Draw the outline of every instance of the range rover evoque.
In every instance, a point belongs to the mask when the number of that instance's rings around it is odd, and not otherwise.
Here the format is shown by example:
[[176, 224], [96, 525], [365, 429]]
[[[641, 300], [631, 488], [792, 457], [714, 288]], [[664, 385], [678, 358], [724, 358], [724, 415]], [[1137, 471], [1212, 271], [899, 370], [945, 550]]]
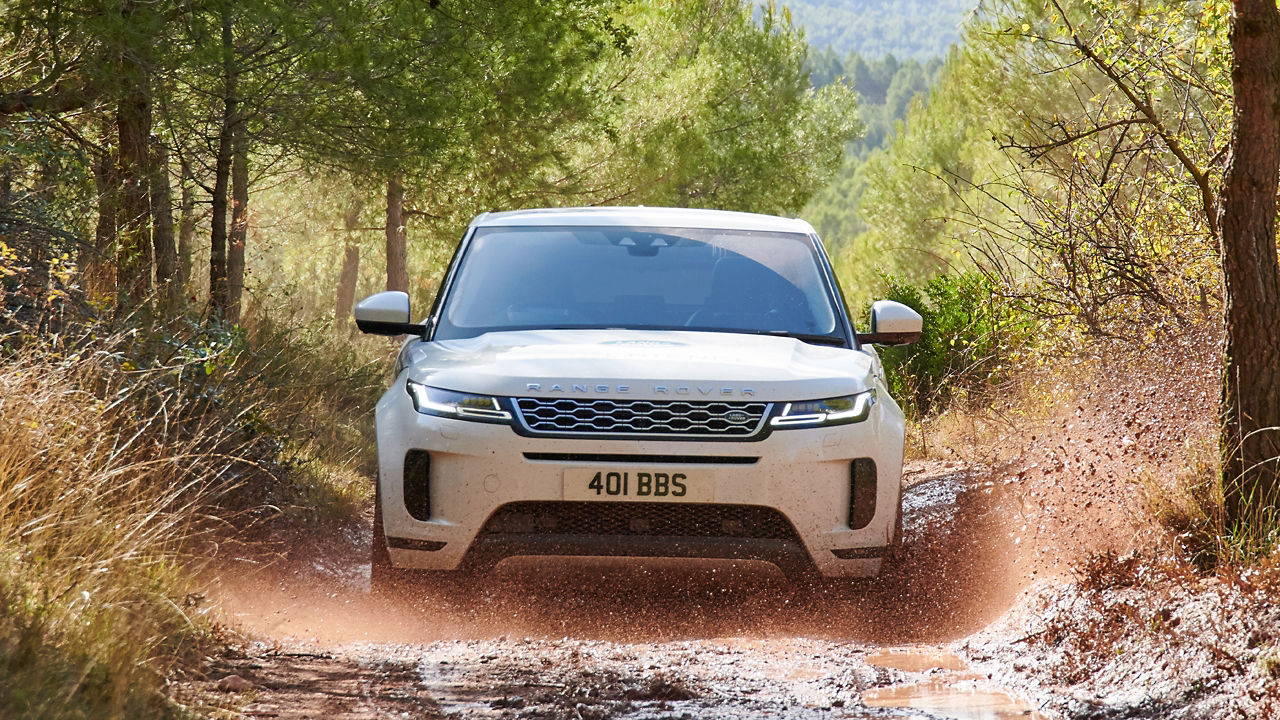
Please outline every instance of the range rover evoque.
[[388, 291], [365, 298], [353, 311], [364, 333], [410, 336], [398, 354], [394, 380], [376, 407], [378, 465], [372, 563], [374, 588], [402, 575], [482, 570], [507, 557], [541, 555], [761, 559], [799, 576], [875, 576], [900, 536], [904, 417], [888, 391], [874, 344], [912, 343], [921, 331], [921, 317], [906, 306], [885, 300], [872, 304], [870, 332], [856, 333], [825, 252], [813, 228], [802, 220], [728, 211], [619, 207], [529, 210], [483, 214], [469, 225], [425, 321], [412, 323], [408, 295]]

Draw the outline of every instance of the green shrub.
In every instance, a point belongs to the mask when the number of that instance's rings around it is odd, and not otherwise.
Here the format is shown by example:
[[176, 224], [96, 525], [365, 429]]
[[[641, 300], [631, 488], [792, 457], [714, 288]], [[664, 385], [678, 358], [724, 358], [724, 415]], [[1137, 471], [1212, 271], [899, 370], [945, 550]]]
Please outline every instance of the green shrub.
[[990, 279], [975, 271], [936, 276], [920, 288], [893, 277], [885, 277], [888, 288], [886, 297], [915, 309], [924, 319], [922, 337], [913, 345], [883, 348], [881, 354], [890, 388], [909, 414], [919, 417], [936, 413], [955, 401], [975, 397], [984, 397], [1009, 377], [1012, 368], [1034, 338], [1033, 320], [1015, 304], [1001, 296]]

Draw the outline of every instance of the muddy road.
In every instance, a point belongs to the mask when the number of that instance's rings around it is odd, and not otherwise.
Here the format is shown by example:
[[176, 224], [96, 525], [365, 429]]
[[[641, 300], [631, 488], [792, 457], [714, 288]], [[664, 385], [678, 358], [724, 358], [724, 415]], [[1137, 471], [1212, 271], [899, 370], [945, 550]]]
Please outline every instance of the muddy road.
[[[905, 555], [874, 581], [795, 588], [772, 565], [732, 562], [507, 560], [484, 580], [448, 588], [420, 588], [391, 598], [369, 595], [369, 522], [278, 538], [278, 557], [219, 561], [207, 592], [234, 640], [231, 653], [210, 659], [204, 674], [178, 684], [178, 696], [244, 718], [744, 718], [1172, 718], [1280, 718], [1280, 607], [1259, 579], [1216, 578], [1174, 568], [1175, 581], [1158, 564], [1135, 571], [1133, 550], [1152, 558], [1168, 536], [1153, 528], [1148, 493], [1194, 460], [1197, 438], [1213, 438], [1213, 418], [1196, 409], [1212, 406], [1217, 389], [1210, 371], [1170, 375], [1166, 369], [1195, 356], [1189, 346], [1137, 373], [1132, 365], [1063, 367], [1021, 390], [1050, 410], [1039, 416], [1013, 408], [978, 425], [937, 423], [931, 460], [908, 463], [904, 479]], [[1125, 572], [1087, 572], [1098, 560]]]
[[[227, 622], [246, 638], [238, 652], [217, 662], [194, 688], [217, 704], [249, 717], [315, 718], [432, 717], [588, 718], [923, 717], [985, 719], [1042, 717], [1031, 701], [999, 687], [956, 654], [957, 643], [988, 626], [1007, 610], [1025, 585], [1071, 561], [1067, 552], [1042, 553], [1057, 529], [1045, 515], [1088, 489], [1032, 481], [969, 462], [913, 462], [906, 473], [906, 556], [877, 580], [797, 588], [764, 563], [542, 559], [504, 562], [489, 578], [447, 588], [417, 588], [390, 599], [368, 594], [368, 532], [362, 524], [338, 535], [300, 540], [278, 563], [224, 573], [214, 587]], [[1122, 517], [1100, 523], [1105, 535], [1124, 536]]]

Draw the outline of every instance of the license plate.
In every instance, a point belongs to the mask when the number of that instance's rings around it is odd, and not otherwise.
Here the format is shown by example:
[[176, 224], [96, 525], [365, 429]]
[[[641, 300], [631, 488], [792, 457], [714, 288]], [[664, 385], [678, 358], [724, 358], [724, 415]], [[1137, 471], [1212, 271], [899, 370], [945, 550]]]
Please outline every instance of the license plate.
[[609, 470], [578, 468], [566, 468], [563, 475], [563, 496], [565, 500], [609, 500], [687, 502], [710, 502], [713, 498], [713, 485], [711, 479], [679, 470]]

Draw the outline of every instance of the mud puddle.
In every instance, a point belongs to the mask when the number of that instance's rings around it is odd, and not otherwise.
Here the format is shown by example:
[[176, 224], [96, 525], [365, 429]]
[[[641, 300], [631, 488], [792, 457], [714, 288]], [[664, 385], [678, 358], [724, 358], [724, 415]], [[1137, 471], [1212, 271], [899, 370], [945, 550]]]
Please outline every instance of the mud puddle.
[[637, 720], [641, 718], [731, 720], [786, 717], [801, 720], [839, 718], [1001, 720], [1043, 717], [968, 670], [960, 659], [941, 648], [916, 648], [887, 652], [853, 644], [805, 638], [728, 638], [693, 641], [624, 643], [503, 637], [491, 640], [434, 642], [424, 645], [355, 645], [329, 651], [296, 647], [289, 651], [262, 646], [217, 670], [206, 684], [211, 688], [230, 673], [243, 679], [246, 689], [240, 712], [252, 717], [301, 718], [429, 717], [434, 718], [522, 718], [579, 720]]
[[982, 676], [970, 671], [966, 662], [955, 654], [934, 648], [884, 649], [866, 656], [865, 661], [873, 666], [928, 676], [926, 680], [874, 688], [862, 694], [861, 702], [868, 707], [915, 709], [956, 720], [1049, 720], [1030, 704], [1017, 699], [986, 681]]

